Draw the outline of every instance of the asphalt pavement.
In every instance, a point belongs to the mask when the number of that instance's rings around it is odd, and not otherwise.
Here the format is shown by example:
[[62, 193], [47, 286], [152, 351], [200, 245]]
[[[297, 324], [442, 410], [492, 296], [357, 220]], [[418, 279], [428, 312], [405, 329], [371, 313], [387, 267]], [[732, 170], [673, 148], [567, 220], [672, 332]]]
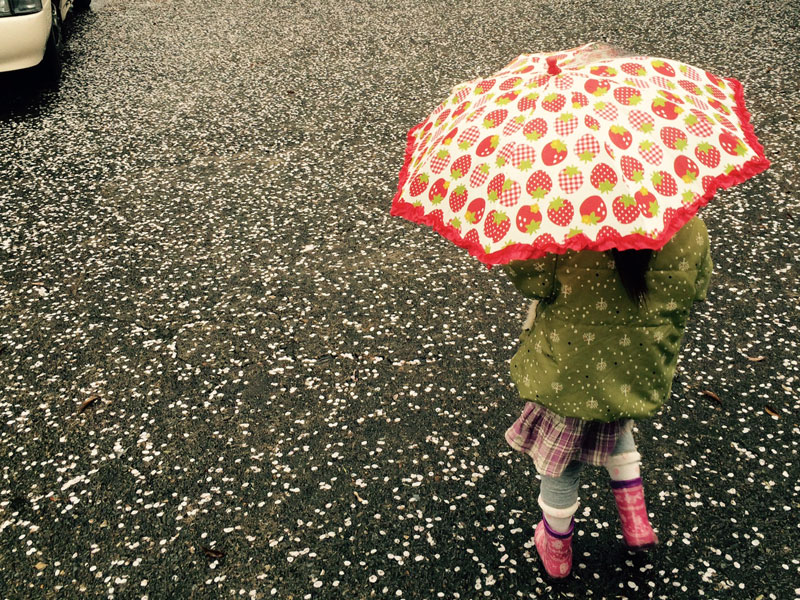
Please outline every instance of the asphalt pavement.
[[[37, 95], [26, 76], [0, 76], [0, 581], [2, 598], [394, 598], [790, 599], [800, 597], [800, 400], [798, 266], [800, 95], [800, 6], [795, 2], [443, 1], [355, 2], [99, 0], [69, 25], [59, 92]], [[774, 166], [762, 176], [720, 194], [701, 214], [709, 227], [715, 268], [708, 300], [692, 314], [670, 400], [657, 417], [637, 425], [646, 491], [661, 545], [647, 555], [623, 550], [611, 493], [599, 470], [585, 471], [576, 528], [574, 573], [555, 587], [546, 580], [532, 544], [538, 488], [530, 460], [508, 449], [502, 435], [523, 407], [507, 374], [526, 306], [498, 268], [490, 271], [432, 231], [388, 215], [409, 130], [458, 83], [499, 69], [520, 53], [571, 48], [594, 40], [607, 41], [641, 53], [678, 59], [742, 81], [755, 129]]]

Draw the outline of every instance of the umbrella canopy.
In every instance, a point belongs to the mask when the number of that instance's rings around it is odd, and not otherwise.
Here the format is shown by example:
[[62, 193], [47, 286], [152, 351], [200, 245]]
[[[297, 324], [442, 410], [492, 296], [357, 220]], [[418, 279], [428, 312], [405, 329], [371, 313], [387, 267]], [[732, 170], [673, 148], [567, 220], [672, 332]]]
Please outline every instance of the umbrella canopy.
[[571, 250], [659, 249], [720, 189], [740, 183], [770, 166], [753, 131], [745, 105], [742, 86], [736, 79], [719, 77], [699, 68], [668, 59], [627, 55], [606, 45], [594, 43], [559, 53], [521, 55], [496, 74], [457, 85], [446, 100], [408, 134], [405, 160], [391, 213], [432, 228], [489, 266]]

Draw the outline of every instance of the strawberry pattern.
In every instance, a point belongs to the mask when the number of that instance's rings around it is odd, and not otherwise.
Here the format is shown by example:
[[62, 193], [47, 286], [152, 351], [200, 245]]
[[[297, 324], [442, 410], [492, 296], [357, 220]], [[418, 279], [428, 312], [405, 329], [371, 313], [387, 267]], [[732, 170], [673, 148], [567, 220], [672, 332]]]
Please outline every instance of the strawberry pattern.
[[427, 119], [409, 132], [406, 159], [391, 213], [431, 226], [488, 265], [581, 249], [659, 248], [720, 189], [739, 183], [770, 166], [751, 127], [740, 83], [670, 59], [622, 55], [604, 44], [592, 43], [562, 53], [521, 55], [497, 74], [458, 85]]

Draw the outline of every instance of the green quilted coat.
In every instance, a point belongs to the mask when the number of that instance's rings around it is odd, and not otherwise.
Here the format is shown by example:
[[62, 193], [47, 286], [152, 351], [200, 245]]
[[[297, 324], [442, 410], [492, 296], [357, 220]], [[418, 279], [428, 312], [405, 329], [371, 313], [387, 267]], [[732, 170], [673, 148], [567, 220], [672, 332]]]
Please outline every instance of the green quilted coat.
[[609, 422], [625, 417], [640, 418], [653, 415], [669, 395], [681, 341], [693, 302], [705, 299], [712, 267], [705, 223], [694, 217], [683, 226], [661, 250], [654, 253], [647, 276], [649, 291], [646, 304], [640, 308], [630, 300], [620, 281], [610, 252], [586, 251], [547, 256], [542, 259], [512, 262], [504, 267], [517, 289], [526, 297], [540, 300], [532, 329], [522, 334], [520, 348], [511, 361], [511, 375], [522, 398], [542, 405], [563, 416]]

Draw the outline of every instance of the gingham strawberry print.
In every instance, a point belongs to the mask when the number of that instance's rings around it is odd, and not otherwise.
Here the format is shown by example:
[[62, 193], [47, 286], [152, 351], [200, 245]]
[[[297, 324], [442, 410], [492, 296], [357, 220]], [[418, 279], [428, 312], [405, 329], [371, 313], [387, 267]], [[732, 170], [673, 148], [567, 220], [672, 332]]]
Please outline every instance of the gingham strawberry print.
[[[571, 249], [659, 248], [720, 189], [739, 183], [770, 166], [751, 127], [740, 83], [733, 79], [720, 78], [700, 68], [664, 58], [625, 56], [605, 45], [594, 43], [560, 53], [522, 54], [492, 76], [462, 83], [423, 121], [409, 132], [406, 156], [391, 213], [431, 227], [489, 265]], [[631, 204], [640, 210], [613, 209]], [[608, 208], [598, 220], [598, 205]]]

